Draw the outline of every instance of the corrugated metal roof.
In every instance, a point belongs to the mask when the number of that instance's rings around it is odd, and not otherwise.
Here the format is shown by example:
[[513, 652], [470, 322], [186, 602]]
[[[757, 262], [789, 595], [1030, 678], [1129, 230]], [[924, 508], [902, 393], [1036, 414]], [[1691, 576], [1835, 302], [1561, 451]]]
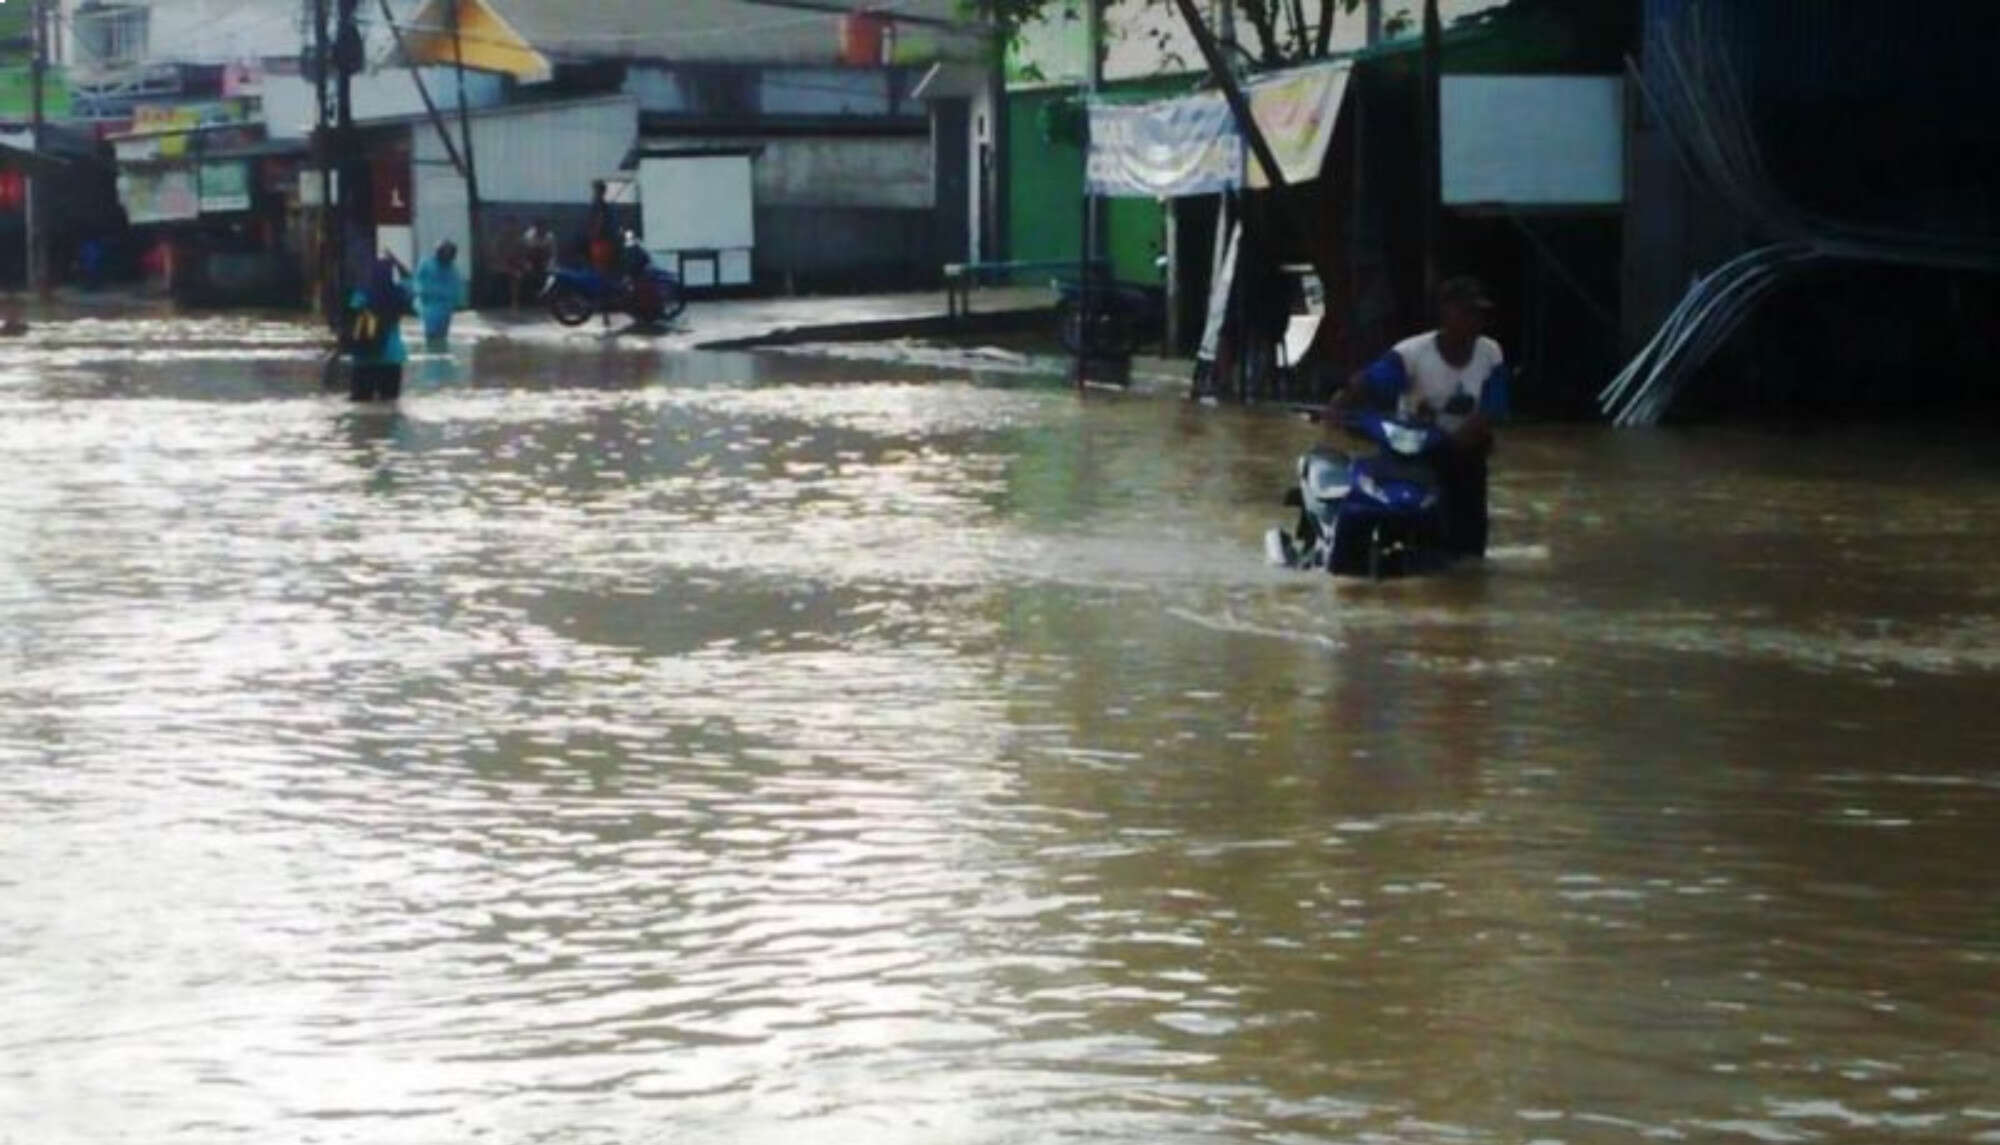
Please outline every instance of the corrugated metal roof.
[[70, 165], [60, 158], [14, 147], [6, 144], [0, 144], [0, 171], [19, 172], [39, 176], [66, 174]]
[[[526, 39], [548, 55], [571, 59], [608, 57], [751, 62], [828, 63], [839, 57], [841, 14], [739, 0], [489, 0]], [[959, 57], [976, 52], [981, 41], [975, 26], [965, 20], [962, 0], [881, 0], [870, 7], [922, 19], [925, 23], [899, 22], [896, 33], [899, 45], [922, 58]], [[938, 27], [929, 22], [948, 22], [963, 31]]]

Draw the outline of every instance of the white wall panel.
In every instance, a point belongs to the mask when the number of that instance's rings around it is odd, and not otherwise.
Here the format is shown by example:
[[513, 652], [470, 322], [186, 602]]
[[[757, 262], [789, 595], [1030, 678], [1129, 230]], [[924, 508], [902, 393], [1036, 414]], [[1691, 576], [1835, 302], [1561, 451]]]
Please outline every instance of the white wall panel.
[[1448, 205], [1605, 206], [1620, 204], [1624, 197], [1624, 123], [1622, 78], [1614, 76], [1448, 76], [1443, 77], [1440, 103], [1443, 201]]

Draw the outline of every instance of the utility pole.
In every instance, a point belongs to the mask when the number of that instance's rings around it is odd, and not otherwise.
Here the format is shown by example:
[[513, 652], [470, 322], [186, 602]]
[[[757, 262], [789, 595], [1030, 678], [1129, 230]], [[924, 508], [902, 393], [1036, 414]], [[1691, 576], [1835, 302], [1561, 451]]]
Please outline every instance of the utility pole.
[[[1266, 174], [1270, 197], [1281, 209], [1280, 219], [1291, 228], [1292, 237], [1296, 243], [1310, 245], [1313, 232], [1312, 221], [1299, 199], [1289, 194], [1287, 180], [1265, 136], [1256, 121], [1244, 91], [1236, 76], [1233, 58], [1227, 54], [1227, 46], [1208, 29], [1196, 7], [1196, 0], [1175, 0], [1176, 6], [1195, 41], [1230, 110], [1233, 119], [1253, 158]], [[1242, 370], [1241, 354], [1231, 372]]]
[[[1242, 188], [1222, 192], [1219, 205], [1218, 250], [1223, 252], [1226, 273], [1212, 277], [1211, 292], [1222, 288], [1225, 317], [1218, 342], [1216, 364], [1219, 372], [1214, 381], [1222, 392], [1240, 392], [1246, 371], [1240, 338], [1230, 333], [1242, 329], [1241, 293], [1238, 289], [1241, 243], [1247, 212], [1247, 202]], [[1219, 85], [1227, 91], [1237, 90], [1236, 75], [1239, 63], [1235, 0], [1220, 0], [1217, 25], [1221, 62], [1211, 61]]]
[[49, 197], [43, 185], [43, 177], [34, 171], [42, 156], [45, 113], [45, 77], [48, 53], [47, 0], [31, 0], [32, 8], [30, 13], [32, 36], [30, 149], [35, 155], [25, 178], [26, 275], [28, 287], [46, 293], [51, 289], [49, 240], [44, 204]]
[[460, 24], [460, 0], [446, 0], [449, 25], [452, 41], [457, 103], [467, 200], [467, 216], [469, 232], [464, 268], [465, 280], [469, 283], [476, 283], [477, 264], [481, 233], [481, 205], [469, 118]]
[[1377, 46], [1381, 41], [1383, 30], [1383, 21], [1382, 0], [1366, 0], [1365, 9], [1366, 45], [1370, 47]]
[[1089, 179], [1090, 141], [1088, 127], [1088, 109], [1100, 88], [1102, 73], [1102, 19], [1104, 0], [1085, 0], [1085, 124], [1083, 153], [1084, 173], [1078, 309], [1076, 383], [1080, 391], [1087, 378], [1097, 324], [1093, 307], [1095, 263], [1102, 241], [1097, 197], [1091, 191]]
[[313, 300], [330, 322], [335, 321], [341, 307], [341, 300], [328, 294], [340, 277], [336, 268], [339, 256], [334, 200], [330, 129], [333, 116], [328, 87], [328, 69], [331, 65], [328, 0], [308, 0], [311, 10], [312, 58], [312, 76], [315, 88], [315, 128], [312, 139], [312, 153], [317, 172], [319, 191], [319, 207], [315, 221], [316, 235], [316, 254], [313, 270]]
[[1434, 299], [1440, 275], [1439, 266], [1442, 241], [1441, 182], [1441, 140], [1440, 101], [1442, 57], [1442, 31], [1437, 0], [1425, 0], [1423, 17], [1422, 120], [1419, 134], [1422, 160], [1423, 280], [1425, 307]]
[[334, 153], [338, 171], [336, 306], [344, 306], [350, 286], [349, 250], [364, 221], [357, 217], [366, 199], [369, 172], [359, 156], [353, 114], [352, 78], [362, 67], [365, 52], [357, 21], [359, 0], [337, 0], [337, 19], [334, 33], [333, 60], [335, 67], [335, 114]]

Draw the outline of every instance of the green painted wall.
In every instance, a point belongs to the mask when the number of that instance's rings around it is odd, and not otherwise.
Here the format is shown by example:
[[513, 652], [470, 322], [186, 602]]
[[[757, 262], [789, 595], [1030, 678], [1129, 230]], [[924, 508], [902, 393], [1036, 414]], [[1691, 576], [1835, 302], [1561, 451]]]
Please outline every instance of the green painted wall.
[[[1007, 154], [1009, 177], [1008, 211], [1011, 247], [1007, 258], [1017, 261], [1076, 259], [1081, 247], [1083, 156], [1079, 145], [1045, 138], [1043, 108], [1074, 97], [1074, 89], [1055, 88], [1012, 92], [1009, 96]], [[1156, 283], [1160, 277], [1154, 263], [1162, 243], [1164, 207], [1153, 200], [1109, 199], [1103, 209], [1109, 254], [1117, 278]]]
[[1010, 93], [1007, 117], [1008, 209], [1009, 260], [1022, 261], [1076, 258], [1080, 248], [1082, 211], [1080, 194], [1083, 166], [1081, 148], [1073, 144], [1046, 140], [1042, 110], [1071, 96], [1066, 88]]
[[1163, 281], [1154, 260], [1164, 251], [1164, 206], [1157, 201], [1136, 199], [1110, 199], [1105, 202], [1104, 217], [1108, 233], [1107, 243], [1116, 278], [1137, 282], [1154, 283]]

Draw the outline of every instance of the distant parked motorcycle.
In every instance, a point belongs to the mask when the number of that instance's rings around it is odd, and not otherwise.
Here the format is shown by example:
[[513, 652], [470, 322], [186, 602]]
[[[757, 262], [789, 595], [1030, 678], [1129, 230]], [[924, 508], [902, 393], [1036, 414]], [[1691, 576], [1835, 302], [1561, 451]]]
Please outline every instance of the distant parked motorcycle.
[[1164, 325], [1164, 290], [1157, 286], [1093, 277], [1089, 282], [1087, 310], [1083, 283], [1076, 280], [1058, 280], [1055, 284], [1058, 294], [1057, 316], [1059, 336], [1064, 348], [1076, 354], [1087, 345], [1090, 353], [1118, 357], [1130, 356], [1141, 344], [1160, 338]]
[[622, 273], [610, 278], [591, 268], [553, 268], [540, 294], [554, 320], [567, 327], [580, 326], [601, 313], [624, 313], [640, 324], [653, 324], [671, 320], [683, 311], [687, 302], [680, 279], [655, 265], [634, 237], [627, 235]]

